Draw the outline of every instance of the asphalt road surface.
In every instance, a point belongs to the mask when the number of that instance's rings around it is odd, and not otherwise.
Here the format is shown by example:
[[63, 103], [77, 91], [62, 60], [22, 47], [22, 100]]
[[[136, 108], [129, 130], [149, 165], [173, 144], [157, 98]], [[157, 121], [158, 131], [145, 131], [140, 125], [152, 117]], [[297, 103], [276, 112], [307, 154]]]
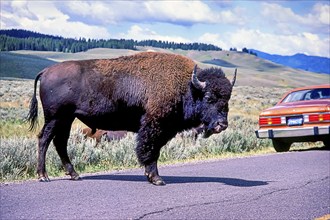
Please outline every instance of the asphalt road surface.
[[213, 161], [160, 167], [160, 172], [167, 184], [166, 186], [154, 186], [148, 183], [143, 175], [143, 168], [127, 171], [97, 174], [85, 174], [82, 181], [71, 181], [66, 178], [58, 178], [49, 183], [40, 183], [36, 181], [28, 181], [20, 183], [1, 184], [1, 220], [8, 219], [313, 219], [330, 214], [330, 151], [324, 150], [312, 150], [310, 151], [282, 153], [244, 158]]

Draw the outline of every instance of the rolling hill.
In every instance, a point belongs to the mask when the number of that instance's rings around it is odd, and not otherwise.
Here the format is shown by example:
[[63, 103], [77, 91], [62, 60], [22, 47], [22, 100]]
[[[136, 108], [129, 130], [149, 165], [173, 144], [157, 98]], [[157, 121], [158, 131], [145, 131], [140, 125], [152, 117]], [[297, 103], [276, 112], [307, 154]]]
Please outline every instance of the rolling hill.
[[323, 74], [318, 74], [302, 70], [295, 69], [277, 64], [253, 55], [247, 53], [231, 51], [208, 51], [186, 50], [172, 50], [148, 47], [137, 47], [137, 50], [115, 49], [92, 49], [85, 52], [73, 53], [52, 52], [30, 51], [0, 52], [1, 56], [1, 60], [0, 77], [9, 77], [34, 78], [38, 72], [45, 67], [54, 63], [69, 60], [95, 59], [100, 58], [113, 58], [125, 55], [130, 55], [144, 51], [155, 51], [179, 54], [186, 56], [196, 61], [201, 68], [216, 66], [223, 68], [229, 79], [231, 78], [235, 68], [238, 68], [237, 85], [241, 86], [266, 87], [297, 87], [315, 84], [322, 84], [329, 81], [329, 75]]
[[33, 79], [40, 70], [57, 62], [55, 62], [46, 58], [41, 57], [29, 54], [23, 54], [8, 52], [0, 52], [0, 63], [1, 61], [0, 70], [0, 77], [9, 77], [18, 78]]

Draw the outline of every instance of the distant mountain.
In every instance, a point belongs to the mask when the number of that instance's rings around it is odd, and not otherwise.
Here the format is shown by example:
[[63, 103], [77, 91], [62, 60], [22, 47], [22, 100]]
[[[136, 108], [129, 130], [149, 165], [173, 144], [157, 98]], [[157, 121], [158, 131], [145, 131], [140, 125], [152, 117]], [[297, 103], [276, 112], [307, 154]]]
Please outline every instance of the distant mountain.
[[292, 67], [293, 68], [300, 69], [312, 72], [328, 74], [330, 74], [330, 59], [325, 57], [312, 56], [308, 56], [304, 54], [298, 54], [300, 53], [290, 56], [288, 56], [274, 55], [259, 51], [257, 50], [251, 49], [248, 51], [252, 51], [257, 54], [258, 57], [286, 66]]

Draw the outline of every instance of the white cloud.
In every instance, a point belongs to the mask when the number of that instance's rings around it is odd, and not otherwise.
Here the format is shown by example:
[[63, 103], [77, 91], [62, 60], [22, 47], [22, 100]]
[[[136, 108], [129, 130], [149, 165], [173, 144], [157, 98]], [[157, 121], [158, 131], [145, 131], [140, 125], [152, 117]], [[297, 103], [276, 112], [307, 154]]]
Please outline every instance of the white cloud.
[[70, 21], [70, 17], [66, 14], [64, 14], [55, 7], [54, 2], [50, 1], [13, 1], [10, 8], [12, 12], [2, 10], [1, 13], [2, 20], [9, 21], [10, 19], [10, 24], [2, 22], [1, 24], [1, 28], [15, 28], [20, 29], [20, 28], [47, 34], [60, 35], [66, 37], [70, 37], [77, 38], [81, 37], [92, 38], [109, 38], [110, 36], [108, 30], [104, 27], [100, 27], [86, 24], [82, 22], [76, 21]]
[[24, 17], [32, 19], [36, 19], [36, 16], [29, 10], [28, 6], [28, 2], [23, 0], [21, 1], [12, 1], [11, 4], [12, 9], [15, 11], [16, 15], [21, 16], [19, 17]]
[[219, 34], [209, 33], [205, 33], [198, 38], [198, 42], [206, 43], [208, 44], [212, 44], [218, 46], [223, 49], [228, 49], [229, 47], [229, 45], [223, 41], [224, 39], [224, 37], [223, 36]]
[[304, 18], [295, 14], [290, 8], [286, 8], [278, 4], [274, 3], [266, 3], [266, 2], [262, 4], [263, 7], [261, 13], [262, 15], [272, 21], [280, 22], [284, 22], [291, 21], [302, 23], [304, 22]]
[[329, 44], [330, 43], [329, 38], [320, 39], [318, 35], [306, 32], [301, 34], [293, 35], [281, 35], [275, 34], [265, 33], [259, 30], [245, 29], [240, 29], [234, 32], [226, 34], [226, 40], [227, 44], [235, 46], [239, 48], [248, 47], [246, 48], [251, 48], [274, 54], [288, 55], [292, 55], [298, 53], [304, 53], [310, 55], [315, 55], [319, 56], [330, 57]]
[[275, 32], [289, 34], [301, 33], [301, 30], [304, 29], [310, 31], [314, 31], [326, 34], [329, 34], [330, 16], [330, 6], [327, 4], [318, 3], [314, 5], [309, 14], [297, 14], [293, 12], [290, 8], [287, 8], [275, 3], [263, 3], [262, 6], [261, 14], [268, 23], [274, 27]]
[[125, 11], [126, 13], [131, 14], [128, 9], [132, 2], [127, 2], [126, 7], [121, 4], [124, 2], [113, 2], [113, 3], [106, 1], [67, 1], [62, 3], [61, 10], [70, 15], [72, 20], [84, 20], [85, 23], [92, 24], [111, 24], [116, 23], [116, 18], [118, 15], [119, 8], [121, 7], [121, 11]]
[[[85, 18], [87, 22], [97, 24], [117, 24], [121, 22], [131, 22], [150, 23], [157, 22], [170, 23], [178, 25], [189, 26], [199, 23], [212, 23], [210, 24], [218, 23], [243, 24], [245, 20], [241, 18], [240, 8], [235, 9], [232, 11], [227, 9], [219, 12], [212, 10], [204, 1], [69, 1], [63, 2], [64, 4], [61, 9], [70, 14], [74, 15], [78, 18]], [[88, 22], [86, 18], [90, 19]]]
[[149, 1], [145, 3], [147, 13], [156, 20], [164, 22], [171, 22], [179, 24], [189, 23], [191, 24], [197, 22], [213, 23], [215, 22], [212, 18], [214, 14], [208, 6], [204, 3], [200, 1]]
[[246, 17], [246, 11], [245, 9], [240, 7], [236, 7], [231, 10], [222, 10], [219, 14], [219, 18], [222, 22], [221, 23], [234, 25], [237, 26], [241, 26], [246, 25], [249, 21], [250, 19]]
[[315, 4], [314, 6], [311, 14], [309, 14], [309, 19], [314, 20], [314, 24], [316, 19], [316, 23], [322, 25], [328, 25], [328, 29], [329, 28], [330, 22], [330, 5], [323, 4], [319, 3]]
[[137, 25], [132, 25], [134, 26], [131, 26], [127, 33], [123, 33], [119, 34], [119, 37], [122, 38], [138, 40], [159, 40], [173, 42], [183, 42], [181, 43], [191, 42], [187, 39], [179, 36], [161, 35], [157, 33], [158, 32], [153, 31], [148, 28], [143, 28]]

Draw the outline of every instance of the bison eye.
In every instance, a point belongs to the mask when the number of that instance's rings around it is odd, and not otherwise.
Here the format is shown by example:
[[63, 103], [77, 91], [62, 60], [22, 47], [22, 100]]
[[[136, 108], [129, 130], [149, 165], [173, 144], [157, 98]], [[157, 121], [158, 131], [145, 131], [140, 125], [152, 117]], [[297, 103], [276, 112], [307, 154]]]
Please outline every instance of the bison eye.
[[212, 97], [210, 92], [206, 92], [204, 98], [205, 101], [209, 103], [212, 102]]

